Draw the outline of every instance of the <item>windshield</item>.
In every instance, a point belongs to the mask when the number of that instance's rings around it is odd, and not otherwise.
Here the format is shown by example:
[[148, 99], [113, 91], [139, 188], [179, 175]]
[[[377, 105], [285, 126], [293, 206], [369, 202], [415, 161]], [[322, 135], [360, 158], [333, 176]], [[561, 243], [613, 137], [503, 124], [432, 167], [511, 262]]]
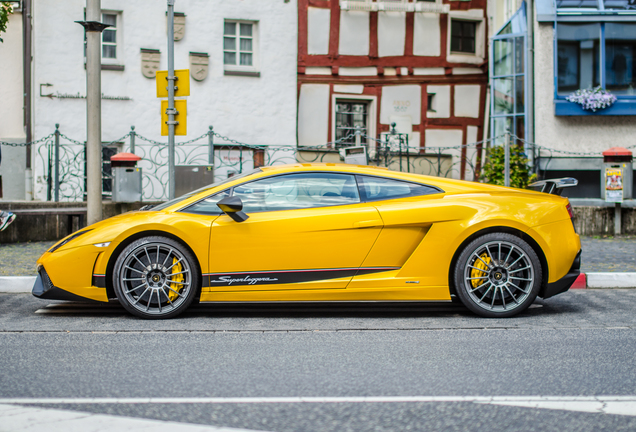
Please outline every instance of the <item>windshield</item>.
[[187, 199], [203, 191], [217, 187], [235, 180], [243, 178], [262, 171], [259, 167], [257, 169], [247, 172], [236, 175], [203, 187], [188, 193], [169, 201], [163, 203], [153, 207], [149, 209], [154, 211], [163, 210], [171, 206]]

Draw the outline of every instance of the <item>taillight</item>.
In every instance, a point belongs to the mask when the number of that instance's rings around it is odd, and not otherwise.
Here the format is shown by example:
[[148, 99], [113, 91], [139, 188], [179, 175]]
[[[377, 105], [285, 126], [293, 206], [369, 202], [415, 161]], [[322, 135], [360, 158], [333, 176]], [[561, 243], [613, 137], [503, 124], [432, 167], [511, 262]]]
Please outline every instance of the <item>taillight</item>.
[[572, 207], [569, 201], [568, 202], [566, 206], [567, 211], [571, 220], [572, 226], [573, 224], [574, 231], [576, 234], [576, 228], [573, 217], [573, 212]]

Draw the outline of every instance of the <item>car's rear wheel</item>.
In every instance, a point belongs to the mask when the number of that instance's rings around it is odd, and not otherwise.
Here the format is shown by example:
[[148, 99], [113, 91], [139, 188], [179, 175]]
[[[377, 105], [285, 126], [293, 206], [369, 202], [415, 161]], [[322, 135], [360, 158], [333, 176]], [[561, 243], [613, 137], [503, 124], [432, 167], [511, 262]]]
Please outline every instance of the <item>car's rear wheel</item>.
[[517, 314], [528, 308], [536, 298], [540, 288], [542, 277], [542, 268], [536, 253], [529, 244], [519, 237], [505, 233], [490, 233], [475, 239], [463, 250], [457, 261], [454, 273], [454, 280], [457, 293], [463, 304], [472, 311], [484, 317], [509, 317]]
[[169, 238], [157, 236], [149, 236], [134, 241], [121, 252], [115, 264], [113, 274], [113, 285], [118, 299], [124, 308], [138, 317], [153, 319], [170, 318], [182, 313], [192, 302], [198, 294], [200, 287], [200, 277], [194, 256], [179, 243]]

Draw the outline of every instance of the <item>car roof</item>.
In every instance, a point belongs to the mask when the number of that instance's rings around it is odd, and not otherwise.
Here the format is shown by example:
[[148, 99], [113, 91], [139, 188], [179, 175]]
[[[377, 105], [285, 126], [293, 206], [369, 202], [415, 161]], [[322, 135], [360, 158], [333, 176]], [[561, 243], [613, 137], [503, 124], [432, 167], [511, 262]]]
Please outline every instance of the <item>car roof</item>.
[[[222, 188], [232, 187], [236, 185], [269, 176], [303, 172], [330, 171], [343, 173], [378, 176], [429, 185], [440, 189], [447, 194], [496, 193], [513, 193], [540, 194], [547, 198], [547, 194], [543, 194], [533, 191], [516, 189], [482, 183], [414, 173], [394, 171], [384, 167], [338, 163], [296, 163], [284, 165], [263, 166], [253, 173], [254, 177], [249, 176], [223, 184]], [[165, 209], [176, 209], [185, 207], [209, 194], [213, 187], [193, 195], [184, 201], [175, 204]], [[217, 190], [221, 190], [220, 184]]]
[[320, 169], [355, 172], [360, 171], [368, 171], [377, 170], [388, 171], [388, 168], [384, 167], [380, 167], [363, 165], [357, 165], [342, 163], [297, 163], [293, 164], [266, 166], [261, 167], [260, 169], [266, 172], [282, 171], [313, 170]]

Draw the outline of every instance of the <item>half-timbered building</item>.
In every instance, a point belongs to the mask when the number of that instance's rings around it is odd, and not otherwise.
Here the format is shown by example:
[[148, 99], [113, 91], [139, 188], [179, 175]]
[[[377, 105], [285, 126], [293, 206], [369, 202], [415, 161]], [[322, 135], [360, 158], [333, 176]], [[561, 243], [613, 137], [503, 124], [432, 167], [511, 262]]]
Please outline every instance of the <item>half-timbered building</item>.
[[[394, 122], [397, 133], [408, 134], [408, 153], [422, 155], [431, 147], [457, 147], [483, 140], [488, 74], [486, 0], [455, 1], [441, 0], [299, 0], [298, 71], [298, 147], [323, 146], [333, 148], [355, 144], [354, 132], [358, 130], [368, 137], [363, 140], [373, 154], [374, 139], [383, 139]], [[467, 151], [465, 147], [458, 150], [449, 149], [446, 153], [454, 158], [454, 177], [469, 177], [465, 164]]]

